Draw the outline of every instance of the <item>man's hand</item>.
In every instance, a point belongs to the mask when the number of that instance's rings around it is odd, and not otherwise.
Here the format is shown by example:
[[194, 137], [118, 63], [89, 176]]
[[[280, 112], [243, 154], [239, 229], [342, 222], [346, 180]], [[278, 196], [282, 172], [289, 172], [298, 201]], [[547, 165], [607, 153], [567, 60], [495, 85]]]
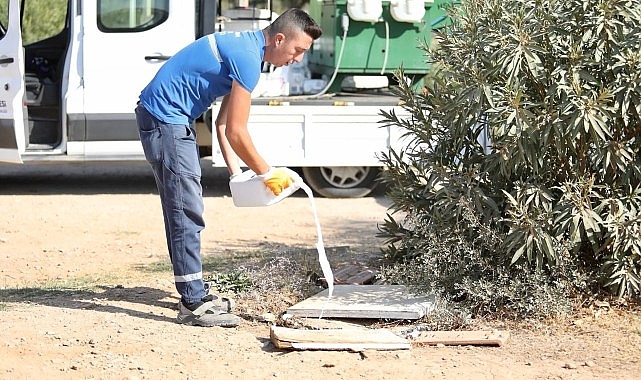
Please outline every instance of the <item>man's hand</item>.
[[274, 195], [278, 195], [285, 189], [291, 185], [294, 180], [290, 174], [286, 169], [282, 168], [271, 168], [267, 173], [259, 175], [263, 180], [266, 186], [271, 190]]

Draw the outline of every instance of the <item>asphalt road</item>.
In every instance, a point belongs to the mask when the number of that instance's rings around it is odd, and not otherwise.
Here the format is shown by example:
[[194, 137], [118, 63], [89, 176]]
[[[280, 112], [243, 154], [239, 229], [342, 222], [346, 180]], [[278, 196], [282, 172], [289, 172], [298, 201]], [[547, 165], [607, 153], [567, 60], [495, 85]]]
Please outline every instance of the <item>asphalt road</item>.
[[[80, 163], [66, 164], [44, 164], [0, 165], [0, 194], [129, 194], [136, 194], [157, 192], [152, 172], [147, 162]], [[211, 166], [211, 161], [205, 158], [201, 160], [203, 193], [205, 197], [230, 195], [228, 180], [228, 173], [226, 168], [216, 168]], [[380, 186], [372, 192], [371, 196], [378, 197], [384, 196], [384, 189]], [[303, 192], [299, 191], [292, 196], [305, 196]]]

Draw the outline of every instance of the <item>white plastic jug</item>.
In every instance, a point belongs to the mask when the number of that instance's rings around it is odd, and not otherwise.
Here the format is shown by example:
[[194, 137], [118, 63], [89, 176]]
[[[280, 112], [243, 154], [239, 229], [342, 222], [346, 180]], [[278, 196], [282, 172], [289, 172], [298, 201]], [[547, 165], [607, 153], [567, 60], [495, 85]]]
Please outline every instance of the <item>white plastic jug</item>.
[[302, 180], [298, 174], [289, 168], [281, 168], [287, 171], [294, 180], [289, 187], [285, 188], [278, 196], [274, 195], [268, 187], [264, 184], [263, 179], [250, 170], [248, 170], [231, 179], [229, 184], [234, 205], [238, 207], [256, 207], [272, 205], [279, 202], [293, 193], [301, 187]]

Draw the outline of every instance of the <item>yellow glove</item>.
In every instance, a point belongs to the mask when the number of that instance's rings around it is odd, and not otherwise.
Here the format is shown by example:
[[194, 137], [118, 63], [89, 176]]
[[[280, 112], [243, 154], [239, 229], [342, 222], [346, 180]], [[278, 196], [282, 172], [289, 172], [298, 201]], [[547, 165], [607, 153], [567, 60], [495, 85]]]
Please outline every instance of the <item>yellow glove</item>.
[[271, 190], [274, 195], [278, 195], [285, 189], [291, 185], [294, 180], [291, 176], [289, 172], [283, 168], [271, 168], [268, 172], [258, 176], [263, 179], [265, 185]]

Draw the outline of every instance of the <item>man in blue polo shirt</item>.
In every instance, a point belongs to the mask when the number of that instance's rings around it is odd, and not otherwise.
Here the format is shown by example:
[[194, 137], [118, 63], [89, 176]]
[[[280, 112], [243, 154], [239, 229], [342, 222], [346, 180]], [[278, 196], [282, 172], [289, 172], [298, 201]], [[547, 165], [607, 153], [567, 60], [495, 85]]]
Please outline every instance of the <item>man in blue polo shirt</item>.
[[276, 195], [289, 186], [293, 180], [285, 170], [270, 167], [257, 151], [248, 132], [247, 125], [251, 102], [251, 93], [259, 81], [262, 62], [268, 62], [278, 67], [301, 61], [304, 54], [321, 34], [321, 28], [301, 9], [290, 9], [281, 14], [269, 27], [256, 31], [215, 33], [198, 39], [178, 52], [162, 66], [154, 78], [141, 92], [136, 114], [140, 137], [146, 158], [153, 170], [161, 201], [168, 249], [173, 268], [176, 289], [181, 296], [177, 321], [188, 325], [232, 327], [239, 324], [240, 318], [230, 313], [232, 304], [206, 291], [203, 280], [200, 250], [200, 232], [204, 227], [200, 161], [193, 122], [219, 97], [223, 97], [216, 123], [216, 132], [223, 155], [231, 176], [241, 173], [239, 159], [262, 178], [266, 186]]

